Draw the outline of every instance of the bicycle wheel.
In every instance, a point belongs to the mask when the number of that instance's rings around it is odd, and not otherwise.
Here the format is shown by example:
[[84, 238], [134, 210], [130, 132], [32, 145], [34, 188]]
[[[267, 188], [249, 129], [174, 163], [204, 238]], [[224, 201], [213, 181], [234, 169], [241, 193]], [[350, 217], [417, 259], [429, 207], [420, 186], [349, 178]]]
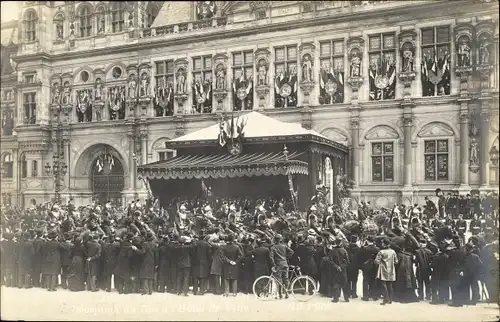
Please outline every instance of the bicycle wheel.
[[261, 276], [255, 280], [252, 287], [253, 293], [258, 299], [263, 300], [270, 300], [274, 298], [277, 293], [277, 288], [278, 286], [276, 281], [272, 277], [268, 276]]
[[317, 289], [316, 282], [310, 276], [303, 275], [298, 277], [292, 281], [290, 291], [295, 299], [299, 301], [304, 302], [309, 300], [317, 293]]

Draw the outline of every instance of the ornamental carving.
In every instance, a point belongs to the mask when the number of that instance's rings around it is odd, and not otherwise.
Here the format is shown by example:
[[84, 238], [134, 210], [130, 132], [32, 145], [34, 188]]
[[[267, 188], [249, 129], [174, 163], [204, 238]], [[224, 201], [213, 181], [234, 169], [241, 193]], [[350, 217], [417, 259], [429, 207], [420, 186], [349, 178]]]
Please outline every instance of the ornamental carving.
[[477, 65], [484, 66], [488, 66], [493, 65], [494, 61], [493, 48], [493, 40], [494, 36], [495, 24], [491, 21], [485, 21], [477, 24], [475, 28], [476, 30], [476, 37], [478, 45], [477, 48]]
[[199, 20], [208, 19], [214, 17], [216, 14], [216, 6], [215, 1], [197, 1], [196, 4], [196, 9], [197, 19]]
[[478, 173], [480, 169], [479, 148], [480, 141], [479, 134], [480, 136], [479, 127], [484, 125], [479, 123], [480, 121], [476, 114], [471, 114], [471, 121], [469, 124], [469, 170], [474, 173]]
[[62, 91], [61, 104], [64, 105], [70, 105], [72, 102], [72, 94], [73, 80], [73, 76], [70, 74], [66, 73], [61, 76], [62, 87]]
[[140, 74], [139, 85], [139, 98], [142, 100], [149, 98], [152, 96], [151, 84], [151, 65], [146, 63], [142, 63], [144, 64], [139, 65], [138, 70], [139, 76]]
[[474, 31], [474, 27], [470, 24], [461, 24], [454, 27], [456, 53], [457, 57], [456, 61], [457, 73], [461, 71], [472, 70], [471, 67], [473, 60], [473, 47]]
[[363, 82], [362, 71], [362, 60], [364, 49], [364, 39], [360, 37], [354, 37], [347, 40], [347, 44], [349, 67], [349, 74], [348, 81], [353, 91], [353, 99], [357, 100], [357, 93], [359, 89]]
[[133, 99], [137, 98], [138, 92], [138, 77], [137, 72], [138, 74], [137, 66], [133, 65], [131, 65], [126, 68], [127, 74], [127, 93], [126, 95], [128, 99]]

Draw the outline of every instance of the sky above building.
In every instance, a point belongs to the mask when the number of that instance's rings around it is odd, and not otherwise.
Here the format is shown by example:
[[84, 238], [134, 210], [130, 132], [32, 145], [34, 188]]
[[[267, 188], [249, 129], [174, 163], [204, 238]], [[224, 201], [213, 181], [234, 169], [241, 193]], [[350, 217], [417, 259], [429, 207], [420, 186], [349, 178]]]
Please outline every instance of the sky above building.
[[19, 5], [23, 2], [19, 1], [1, 1], [1, 22], [5, 22], [14, 20], [18, 18], [18, 15]]

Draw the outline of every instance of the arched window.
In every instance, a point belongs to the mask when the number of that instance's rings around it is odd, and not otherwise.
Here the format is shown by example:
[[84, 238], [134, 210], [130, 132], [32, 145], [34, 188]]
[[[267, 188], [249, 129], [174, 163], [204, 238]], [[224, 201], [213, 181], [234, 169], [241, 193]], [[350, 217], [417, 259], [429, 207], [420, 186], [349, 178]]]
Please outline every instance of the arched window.
[[334, 176], [333, 169], [331, 161], [329, 157], [326, 157], [325, 160], [324, 164], [325, 174], [325, 185], [329, 190], [328, 196], [328, 200], [330, 204], [333, 204], [333, 192]]
[[25, 36], [25, 40], [28, 42], [35, 41], [36, 39], [36, 28], [37, 16], [35, 11], [31, 10], [25, 15], [24, 26]]
[[86, 5], [81, 8], [79, 13], [80, 19], [80, 37], [87, 37], [91, 36], [92, 32], [92, 13], [90, 7]]
[[2, 161], [3, 173], [3, 174], [5, 177], [6, 178], [12, 178], [13, 176], [13, 164], [12, 155], [10, 154], [5, 154]]
[[31, 175], [33, 177], [37, 177], [38, 175], [38, 164], [37, 160], [32, 160]]
[[24, 154], [21, 158], [21, 176], [22, 178], [26, 178], [27, 176], [27, 171], [28, 173], [27, 166], [27, 162], [26, 157]]
[[124, 30], [124, 23], [125, 3], [123, 2], [113, 2], [111, 5], [111, 14], [112, 32], [120, 32]]
[[150, 2], [147, 7], [147, 23], [146, 27], [149, 28], [150, 28], [158, 14], [159, 10], [157, 5], [153, 3]]

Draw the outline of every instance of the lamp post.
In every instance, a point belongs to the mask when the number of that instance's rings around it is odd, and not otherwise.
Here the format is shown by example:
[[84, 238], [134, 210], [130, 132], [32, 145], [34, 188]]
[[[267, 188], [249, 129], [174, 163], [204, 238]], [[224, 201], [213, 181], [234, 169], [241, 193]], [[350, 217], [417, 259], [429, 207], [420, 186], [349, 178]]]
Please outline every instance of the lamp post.
[[45, 171], [47, 176], [51, 177], [52, 176], [54, 177], [55, 189], [55, 202], [58, 203], [61, 201], [60, 195], [61, 187], [62, 187], [61, 180], [65, 175], [67, 171], [68, 166], [64, 160], [64, 156], [63, 153], [56, 154], [55, 153], [53, 157], [53, 162], [52, 166], [47, 162], [45, 166]]

